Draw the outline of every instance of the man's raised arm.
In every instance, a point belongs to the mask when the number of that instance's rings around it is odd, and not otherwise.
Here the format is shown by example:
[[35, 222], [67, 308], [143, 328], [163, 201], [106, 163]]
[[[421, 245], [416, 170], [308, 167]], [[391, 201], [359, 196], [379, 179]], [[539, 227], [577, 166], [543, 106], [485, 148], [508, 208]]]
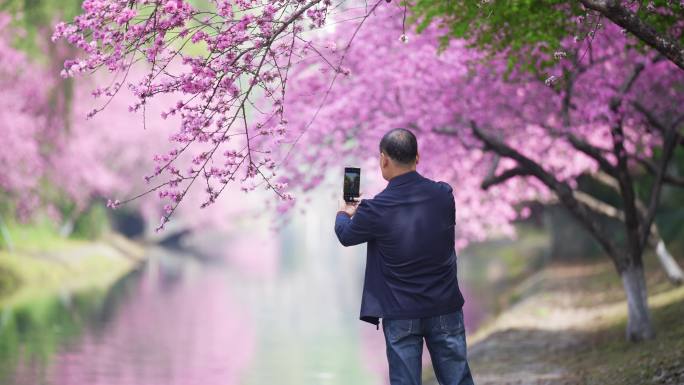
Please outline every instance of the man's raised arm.
[[374, 233], [376, 216], [373, 210], [367, 200], [362, 199], [351, 216], [347, 211], [343, 210], [338, 211], [335, 220], [335, 232], [340, 242], [343, 246], [350, 246], [355, 245], [369, 241], [375, 237]]

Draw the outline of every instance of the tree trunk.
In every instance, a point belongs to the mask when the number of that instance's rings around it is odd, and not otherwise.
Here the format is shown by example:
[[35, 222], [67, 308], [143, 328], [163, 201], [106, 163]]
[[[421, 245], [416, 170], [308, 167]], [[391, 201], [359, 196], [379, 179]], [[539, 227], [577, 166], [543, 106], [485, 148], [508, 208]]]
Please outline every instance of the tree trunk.
[[59, 233], [60, 237], [66, 238], [70, 236], [73, 232], [75, 224], [75, 220], [71, 214], [64, 222], [60, 228]]
[[626, 333], [626, 338], [630, 341], [636, 342], [651, 339], [655, 336], [649, 311], [646, 285], [643, 267], [631, 265], [621, 272], [621, 276], [627, 300], [628, 312], [628, 319]]
[[68, 215], [68, 216], [63, 222], [59, 230], [59, 235], [64, 238], [68, 238], [73, 233], [75, 226], [77, 218], [82, 214], [87, 211], [89, 206], [84, 209], [79, 209], [78, 207], [74, 207]]
[[656, 253], [662, 267], [665, 272], [667, 277], [670, 282], [676, 285], [681, 285], [684, 281], [684, 274], [682, 270], [673, 257], [669, 252], [663, 240], [658, 238], [656, 249]]
[[12, 240], [6, 225], [1, 215], [0, 217], [0, 234], [2, 237], [7, 248], [10, 252], [14, 251]]

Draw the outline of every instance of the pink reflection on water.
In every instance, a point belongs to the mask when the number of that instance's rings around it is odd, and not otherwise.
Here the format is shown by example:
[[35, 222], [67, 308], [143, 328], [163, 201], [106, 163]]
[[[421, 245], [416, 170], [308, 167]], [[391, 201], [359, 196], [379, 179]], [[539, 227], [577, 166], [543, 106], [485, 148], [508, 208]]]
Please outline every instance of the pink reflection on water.
[[240, 235], [233, 238], [225, 244], [224, 258], [235, 268], [242, 273], [252, 277], [268, 280], [272, 280], [276, 278], [278, 271], [280, 252], [279, 237], [268, 230], [260, 231], [253, 230], [241, 232]]
[[[181, 276], [169, 278], [175, 282], [165, 283], [168, 279], [153, 268], [138, 282], [137, 295], [125, 300], [102, 329], [88, 331], [74, 344], [63, 348], [50, 364], [44, 377], [28, 365], [20, 364], [16, 377], [20, 383], [32, 384], [43, 383], [61, 385], [229, 385], [239, 383], [241, 374], [251, 362], [255, 351], [255, 332], [247, 314], [231, 294], [227, 277], [219, 272], [206, 272], [195, 278], [180, 271]], [[48, 381], [37, 381], [43, 377]]]

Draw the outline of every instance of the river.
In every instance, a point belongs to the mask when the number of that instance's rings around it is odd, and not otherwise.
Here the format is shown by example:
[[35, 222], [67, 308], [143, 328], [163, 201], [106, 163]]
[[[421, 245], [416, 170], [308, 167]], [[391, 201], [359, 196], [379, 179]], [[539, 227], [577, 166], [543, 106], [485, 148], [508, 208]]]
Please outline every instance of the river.
[[[33, 304], [24, 309], [3, 310], [0, 320], [0, 382], [4, 385], [297, 385], [378, 385], [387, 383], [387, 368], [382, 331], [358, 319], [366, 246], [343, 248], [333, 235], [333, 213], [324, 217], [315, 211], [288, 225], [279, 233], [266, 232], [263, 221], [245, 225], [238, 233], [202, 239], [203, 251], [197, 254], [155, 247], [149, 249], [147, 262], [105, 291], [63, 293], [50, 301]], [[466, 316], [469, 329], [474, 323], [467, 304]], [[426, 349], [423, 360], [430, 361]]]

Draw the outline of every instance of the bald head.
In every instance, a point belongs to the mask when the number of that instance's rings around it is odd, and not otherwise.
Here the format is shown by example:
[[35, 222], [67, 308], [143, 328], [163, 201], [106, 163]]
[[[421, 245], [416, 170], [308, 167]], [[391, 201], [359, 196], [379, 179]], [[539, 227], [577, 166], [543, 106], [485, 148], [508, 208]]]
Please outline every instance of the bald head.
[[385, 153], [395, 162], [399, 165], [407, 167], [411, 166], [416, 162], [417, 148], [417, 141], [415, 135], [409, 130], [402, 128], [394, 128], [386, 133], [381, 140], [379, 145], [380, 151]]

